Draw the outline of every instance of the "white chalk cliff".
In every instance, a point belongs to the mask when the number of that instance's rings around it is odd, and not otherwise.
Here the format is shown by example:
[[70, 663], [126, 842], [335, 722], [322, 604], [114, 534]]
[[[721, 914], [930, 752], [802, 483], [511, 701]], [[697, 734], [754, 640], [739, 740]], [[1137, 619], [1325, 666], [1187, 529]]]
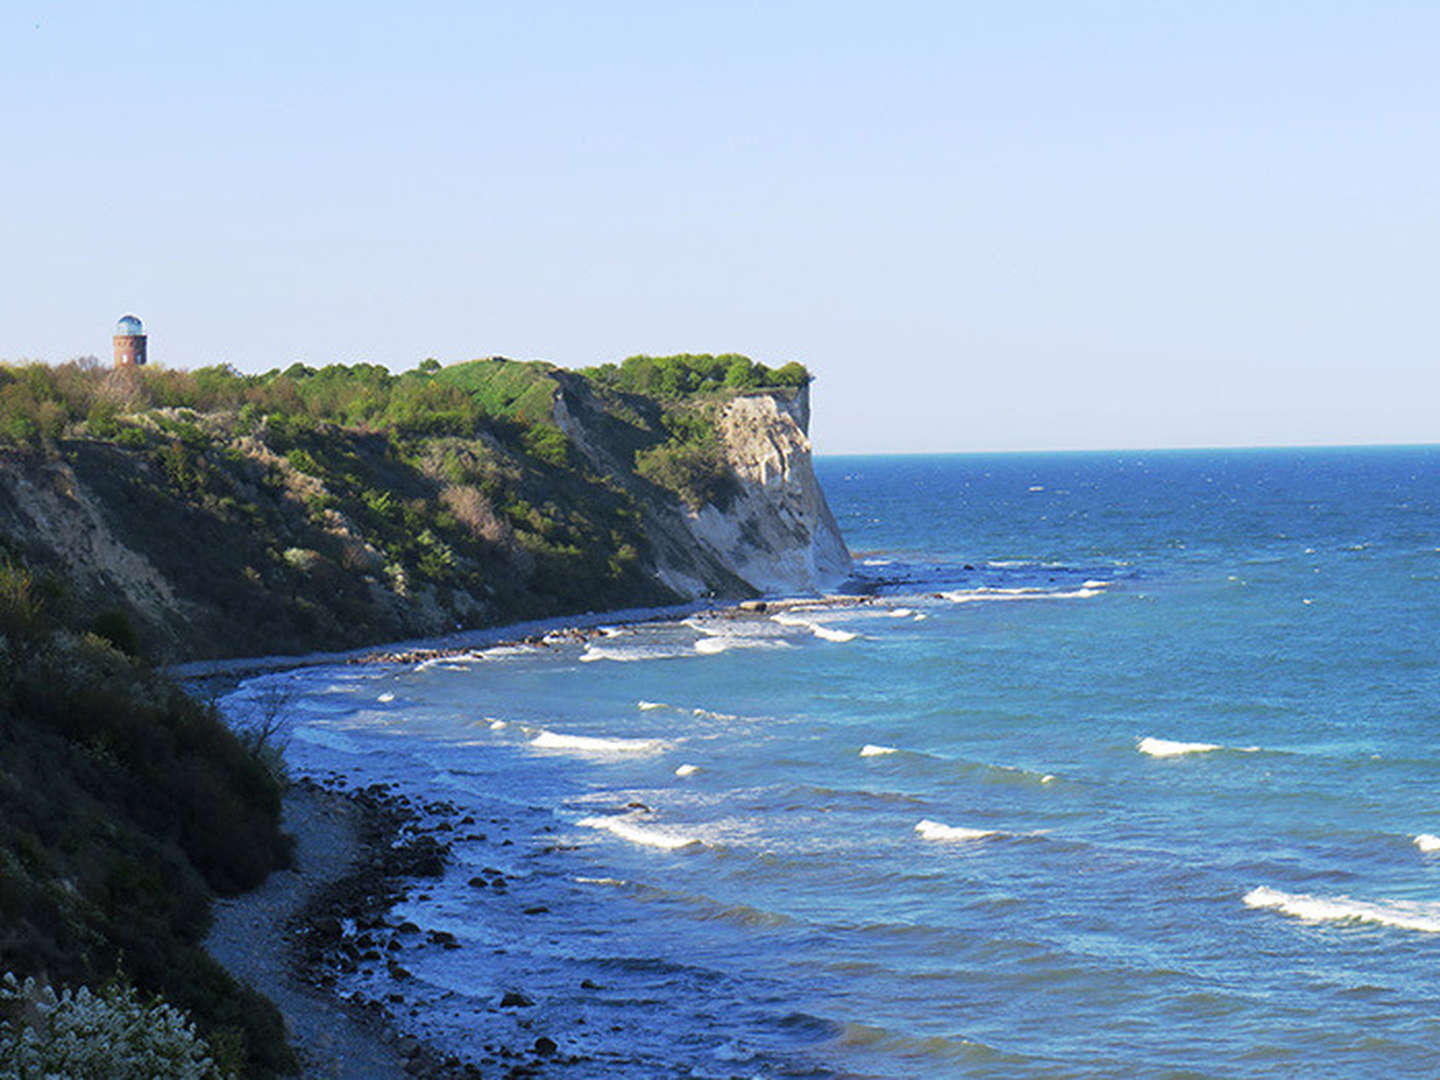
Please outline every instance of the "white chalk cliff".
[[709, 548], [737, 576], [764, 594], [822, 591], [838, 586], [850, 573], [851, 557], [813, 471], [808, 428], [808, 387], [796, 392], [759, 392], [736, 397], [720, 411], [718, 421], [719, 433], [741, 491], [724, 510], [708, 504], [685, 519], [696, 542]]
[[[745, 596], [824, 592], [838, 586], [850, 574], [851, 558], [813, 470], [809, 437], [809, 387], [739, 392], [717, 412], [717, 433], [737, 482], [737, 492], [724, 506], [706, 505], [695, 511], [674, 500], [642, 499], [657, 577], [681, 596], [732, 599]], [[555, 402], [555, 419], [592, 463], [619, 480], [632, 476], [631, 467], [598, 429], [596, 418], [603, 415], [578, 380], [565, 380]]]

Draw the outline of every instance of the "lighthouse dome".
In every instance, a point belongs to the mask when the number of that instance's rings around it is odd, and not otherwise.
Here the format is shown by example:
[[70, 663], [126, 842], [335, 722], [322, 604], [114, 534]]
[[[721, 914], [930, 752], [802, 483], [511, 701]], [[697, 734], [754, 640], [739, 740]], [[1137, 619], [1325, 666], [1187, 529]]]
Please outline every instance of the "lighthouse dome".
[[114, 336], [139, 336], [144, 334], [143, 326], [140, 319], [133, 315], [127, 314], [116, 322]]

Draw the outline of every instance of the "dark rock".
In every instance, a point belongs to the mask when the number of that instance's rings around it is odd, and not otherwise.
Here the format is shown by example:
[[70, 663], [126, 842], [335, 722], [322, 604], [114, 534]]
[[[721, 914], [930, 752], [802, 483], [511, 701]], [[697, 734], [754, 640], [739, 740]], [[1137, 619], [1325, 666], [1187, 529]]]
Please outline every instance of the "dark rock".
[[550, 909], [542, 905], [536, 905], [523, 909], [524, 915], [535, 915], [549, 913]]
[[510, 991], [504, 994], [501, 1001], [501, 1007], [526, 1007], [534, 1005], [534, 1001], [530, 999], [522, 993]]
[[342, 936], [343, 930], [340, 921], [332, 916], [322, 916], [314, 921], [311, 925], [312, 933], [323, 940], [336, 940]]
[[557, 1043], [548, 1037], [544, 1036], [540, 1036], [534, 1043], [534, 1049], [536, 1053], [543, 1055], [550, 1055], [555, 1053], [558, 1049]]

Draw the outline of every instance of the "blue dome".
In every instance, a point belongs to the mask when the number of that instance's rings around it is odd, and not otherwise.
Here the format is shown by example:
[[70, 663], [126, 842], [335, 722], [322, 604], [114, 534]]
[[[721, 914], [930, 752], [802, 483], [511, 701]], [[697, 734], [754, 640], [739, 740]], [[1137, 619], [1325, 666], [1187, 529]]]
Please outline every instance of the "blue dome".
[[144, 332], [141, 321], [138, 317], [127, 314], [116, 323], [114, 336], [142, 336]]

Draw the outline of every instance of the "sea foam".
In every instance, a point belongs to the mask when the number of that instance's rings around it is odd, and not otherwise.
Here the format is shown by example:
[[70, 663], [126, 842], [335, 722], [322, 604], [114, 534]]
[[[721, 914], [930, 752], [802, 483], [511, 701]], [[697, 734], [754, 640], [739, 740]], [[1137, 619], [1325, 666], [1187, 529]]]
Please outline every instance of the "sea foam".
[[859, 756], [864, 757], [870, 757], [894, 754], [898, 752], [897, 748], [888, 746], [873, 744], [865, 744], [860, 751]]
[[981, 586], [973, 589], [948, 591], [940, 594], [952, 603], [959, 604], [982, 602], [1079, 599], [1088, 598], [1103, 594], [1104, 590], [1097, 582], [1088, 582], [1078, 589], [1062, 590], [1050, 590], [1034, 587], [997, 588]]
[[530, 742], [535, 748], [600, 755], [651, 754], [662, 752], [669, 747], [665, 741], [656, 739], [631, 739], [570, 735], [547, 731], [542, 731]]
[[1351, 922], [1370, 923], [1429, 933], [1440, 933], [1440, 904], [1431, 903], [1377, 902], [1358, 901], [1345, 897], [1330, 898], [1288, 893], [1262, 886], [1245, 893], [1244, 903], [1251, 908], [1272, 909], [1308, 922]]
[[1223, 749], [1219, 744], [1168, 740], [1147, 736], [1138, 740], [1137, 748], [1141, 753], [1154, 757], [1169, 757], [1208, 752]]
[[1414, 838], [1414, 843], [1421, 853], [1433, 853], [1440, 852], [1440, 838], [1432, 834], [1423, 833], [1417, 834]]
[[984, 830], [946, 825], [926, 818], [915, 825], [914, 830], [923, 839], [931, 841], [950, 842], [958, 842], [973, 841], [996, 835], [995, 830]]
[[690, 655], [688, 651], [652, 646], [628, 646], [614, 647], [599, 645], [592, 642], [587, 645], [579, 660], [587, 663], [605, 660], [616, 662], [640, 662], [678, 658]]
[[678, 850], [700, 844], [698, 839], [638, 824], [629, 817], [611, 816], [607, 817], [586, 817], [577, 822], [581, 826], [608, 831], [617, 837], [638, 845], [667, 850]]

